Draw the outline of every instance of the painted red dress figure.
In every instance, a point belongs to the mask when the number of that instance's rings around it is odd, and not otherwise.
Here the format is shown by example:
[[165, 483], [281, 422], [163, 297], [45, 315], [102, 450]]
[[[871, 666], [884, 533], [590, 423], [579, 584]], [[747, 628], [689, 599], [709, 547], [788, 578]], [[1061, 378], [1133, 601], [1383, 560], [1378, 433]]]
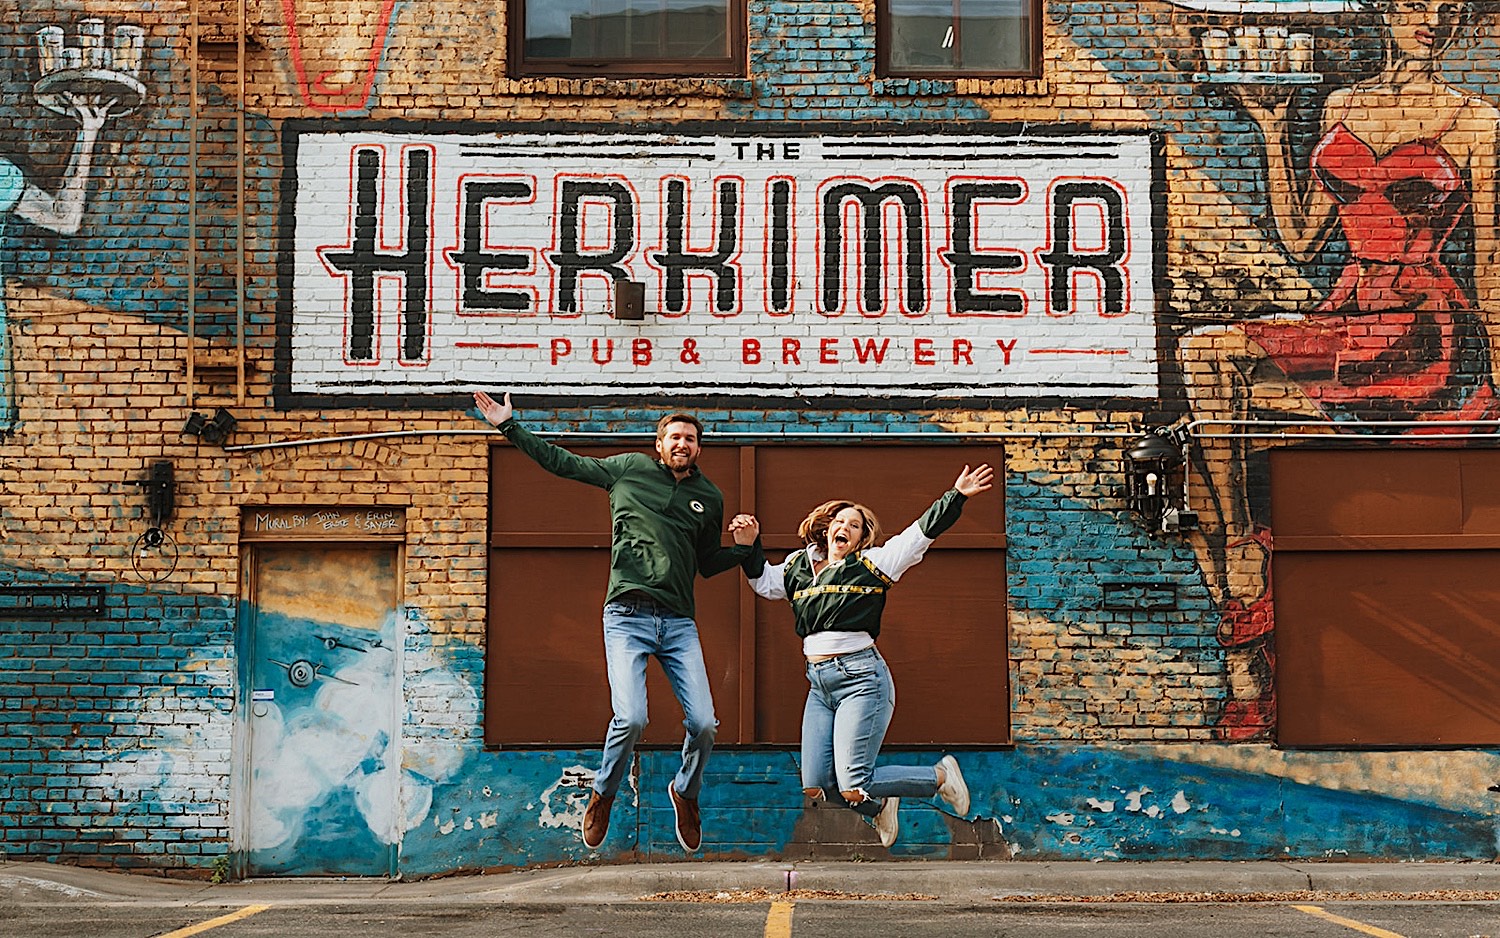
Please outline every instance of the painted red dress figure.
[[1338, 220], [1349, 246], [1350, 257], [1326, 299], [1304, 320], [1251, 320], [1243, 329], [1316, 404], [1337, 418], [1339, 408], [1354, 405], [1360, 413], [1387, 409], [1393, 418], [1475, 419], [1488, 416], [1495, 396], [1484, 359], [1485, 339], [1475, 308], [1440, 256], [1469, 200], [1462, 172], [1442, 146], [1442, 133], [1379, 153], [1339, 121], [1314, 150], [1311, 163], [1317, 183], [1336, 200]]
[[1193, 418], [1200, 430], [1198, 466], [1206, 483], [1195, 499], [1202, 526], [1190, 536], [1219, 612], [1218, 639], [1224, 647], [1228, 698], [1218, 721], [1220, 735], [1234, 740], [1268, 735], [1275, 722], [1271, 533], [1251, 511], [1252, 458], [1263, 443], [1244, 432], [1265, 419], [1297, 424], [1299, 433], [1356, 426], [1382, 421], [1434, 421], [1431, 429], [1387, 428], [1385, 432], [1463, 433], [1439, 421], [1494, 418], [1499, 413], [1493, 379], [1500, 361], [1500, 232], [1496, 231], [1500, 109], [1448, 83], [1438, 65], [1443, 52], [1474, 15], [1471, 6], [1446, 0], [1373, 1], [1382, 21], [1385, 57], [1381, 73], [1364, 82], [1332, 91], [1323, 104], [1320, 139], [1305, 168], [1293, 161], [1292, 96], [1284, 86], [1233, 86], [1264, 145], [1266, 196], [1275, 239], [1291, 260], [1308, 265], [1338, 261], [1342, 266], [1327, 295], [1306, 308], [1197, 328], [1180, 338], [1179, 353]]

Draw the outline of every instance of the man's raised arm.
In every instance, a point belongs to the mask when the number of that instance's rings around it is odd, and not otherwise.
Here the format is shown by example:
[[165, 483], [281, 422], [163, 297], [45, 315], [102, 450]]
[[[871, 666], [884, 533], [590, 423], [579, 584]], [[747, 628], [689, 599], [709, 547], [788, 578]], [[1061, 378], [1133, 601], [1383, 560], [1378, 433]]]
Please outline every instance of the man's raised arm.
[[544, 469], [557, 476], [605, 488], [611, 486], [619, 476], [611, 460], [580, 456], [538, 438], [516, 422], [509, 392], [505, 393], [502, 402], [498, 402], [481, 390], [474, 395], [475, 404], [484, 419], [499, 429], [516, 448], [539, 464]]

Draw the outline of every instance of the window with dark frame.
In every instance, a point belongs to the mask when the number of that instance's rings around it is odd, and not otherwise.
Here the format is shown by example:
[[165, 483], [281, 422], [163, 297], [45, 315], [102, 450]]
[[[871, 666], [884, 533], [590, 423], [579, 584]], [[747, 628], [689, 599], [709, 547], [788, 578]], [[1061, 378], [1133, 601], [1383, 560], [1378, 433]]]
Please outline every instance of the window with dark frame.
[[877, 0], [878, 69], [885, 76], [936, 77], [1035, 77], [1040, 59], [1040, 0]]
[[514, 0], [509, 6], [512, 72], [515, 76], [594, 77], [738, 77], [745, 75], [745, 0]]

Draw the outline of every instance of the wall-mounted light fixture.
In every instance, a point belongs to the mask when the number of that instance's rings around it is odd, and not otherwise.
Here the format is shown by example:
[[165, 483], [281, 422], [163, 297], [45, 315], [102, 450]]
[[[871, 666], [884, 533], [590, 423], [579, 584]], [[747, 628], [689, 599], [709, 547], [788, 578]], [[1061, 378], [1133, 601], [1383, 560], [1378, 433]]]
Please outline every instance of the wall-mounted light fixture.
[[193, 412], [188, 419], [183, 432], [190, 435], [195, 435], [205, 442], [222, 445], [237, 425], [237, 419], [221, 406], [210, 419], [199, 412]]
[[1186, 466], [1185, 443], [1170, 428], [1147, 429], [1126, 449], [1125, 456], [1127, 502], [1132, 510], [1139, 514], [1153, 532], [1173, 533], [1197, 528], [1197, 515], [1187, 509], [1185, 502], [1185, 480]]
[[131, 482], [143, 489], [147, 498], [150, 523], [146, 530], [138, 537], [132, 552], [132, 565], [139, 577], [148, 582], [156, 582], [170, 575], [176, 566], [177, 554], [175, 542], [164, 530], [164, 526], [174, 512], [176, 484], [173, 463], [165, 459], [152, 464], [149, 474], [145, 479]]

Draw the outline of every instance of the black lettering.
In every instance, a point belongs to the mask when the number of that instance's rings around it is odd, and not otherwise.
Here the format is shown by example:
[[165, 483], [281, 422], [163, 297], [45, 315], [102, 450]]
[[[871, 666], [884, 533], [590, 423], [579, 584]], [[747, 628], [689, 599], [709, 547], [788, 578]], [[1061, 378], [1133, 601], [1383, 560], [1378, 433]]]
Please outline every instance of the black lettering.
[[[561, 187], [559, 229], [559, 250], [549, 255], [549, 261], [560, 270], [556, 306], [560, 312], [571, 313], [578, 311], [577, 282], [581, 271], [594, 270], [608, 274], [614, 280], [628, 279], [628, 272], [618, 263], [634, 251], [635, 211], [633, 198], [628, 188], [621, 183], [577, 180], [563, 180]], [[580, 204], [587, 199], [608, 199], [612, 204], [612, 245], [607, 251], [587, 254], [580, 253], [581, 231]]]
[[652, 259], [666, 269], [665, 306], [668, 312], [679, 313], [687, 308], [686, 272], [695, 270], [707, 272], [715, 278], [714, 304], [717, 312], [734, 313], [737, 300], [737, 282], [735, 271], [725, 262], [736, 253], [739, 224], [739, 184], [731, 180], [720, 180], [717, 187], [718, 207], [718, 226], [714, 251], [710, 254], [691, 254], [686, 249], [686, 182], [680, 179], [670, 179], [667, 184], [667, 210], [665, 224], [666, 251], [652, 255]]
[[529, 200], [533, 194], [533, 188], [525, 182], [505, 181], [482, 182], [472, 181], [465, 184], [463, 192], [463, 250], [450, 255], [461, 269], [462, 287], [462, 305], [465, 309], [488, 310], [528, 311], [531, 305], [530, 295], [524, 291], [484, 289], [485, 271], [525, 271], [530, 264], [527, 254], [512, 252], [487, 252], [483, 250], [484, 236], [485, 202], [492, 200]]
[[430, 152], [417, 147], [409, 151], [403, 210], [406, 222], [405, 251], [397, 253], [376, 250], [381, 150], [362, 147], [356, 151], [356, 185], [353, 228], [355, 237], [349, 251], [325, 254], [331, 267], [349, 274], [351, 281], [351, 303], [347, 353], [350, 360], [374, 360], [376, 275], [393, 272], [403, 278], [401, 361], [419, 361], [424, 357], [428, 317], [427, 298], [428, 207], [430, 188]]
[[[1104, 308], [1103, 315], [1111, 316], [1124, 314], [1125, 279], [1119, 263], [1126, 253], [1126, 238], [1123, 197], [1118, 190], [1106, 184], [1093, 182], [1070, 182], [1057, 185], [1053, 191], [1053, 245], [1051, 251], [1039, 257], [1049, 268], [1049, 308], [1053, 314], [1065, 314], [1072, 310], [1071, 291], [1072, 271], [1081, 268], [1095, 271], [1101, 277]], [[1104, 250], [1082, 253], [1073, 251], [1072, 215], [1074, 203], [1081, 201], [1102, 202], [1105, 208], [1106, 242]]]
[[863, 224], [858, 236], [862, 238], [863, 260], [863, 311], [873, 312], [884, 308], [881, 294], [883, 241], [881, 204], [890, 199], [897, 199], [902, 205], [905, 234], [904, 266], [908, 307], [911, 312], [920, 312], [926, 309], [923, 215], [922, 195], [916, 187], [907, 183], [890, 182], [877, 187], [851, 182], [830, 187], [823, 196], [822, 217], [824, 241], [822, 278], [823, 288], [823, 311], [830, 314], [837, 311], [842, 287], [841, 260], [844, 233], [842, 207], [849, 198], [857, 200], [862, 210]]
[[985, 294], [975, 293], [975, 274], [987, 270], [1009, 271], [1019, 269], [1025, 264], [1023, 258], [1013, 254], [976, 254], [973, 250], [973, 204], [983, 198], [1015, 202], [1024, 194], [1020, 184], [1009, 182], [990, 182], [985, 183], [960, 183], [953, 186], [953, 218], [951, 236], [952, 250], [944, 253], [944, 258], [952, 265], [954, 273], [953, 309], [959, 313], [1020, 313], [1024, 311], [1023, 297], [1012, 293]]
[[791, 210], [792, 184], [789, 180], [779, 179], [772, 182], [770, 189], [771, 214], [770, 218], [769, 257], [770, 285], [770, 311], [777, 313], [791, 312]]

